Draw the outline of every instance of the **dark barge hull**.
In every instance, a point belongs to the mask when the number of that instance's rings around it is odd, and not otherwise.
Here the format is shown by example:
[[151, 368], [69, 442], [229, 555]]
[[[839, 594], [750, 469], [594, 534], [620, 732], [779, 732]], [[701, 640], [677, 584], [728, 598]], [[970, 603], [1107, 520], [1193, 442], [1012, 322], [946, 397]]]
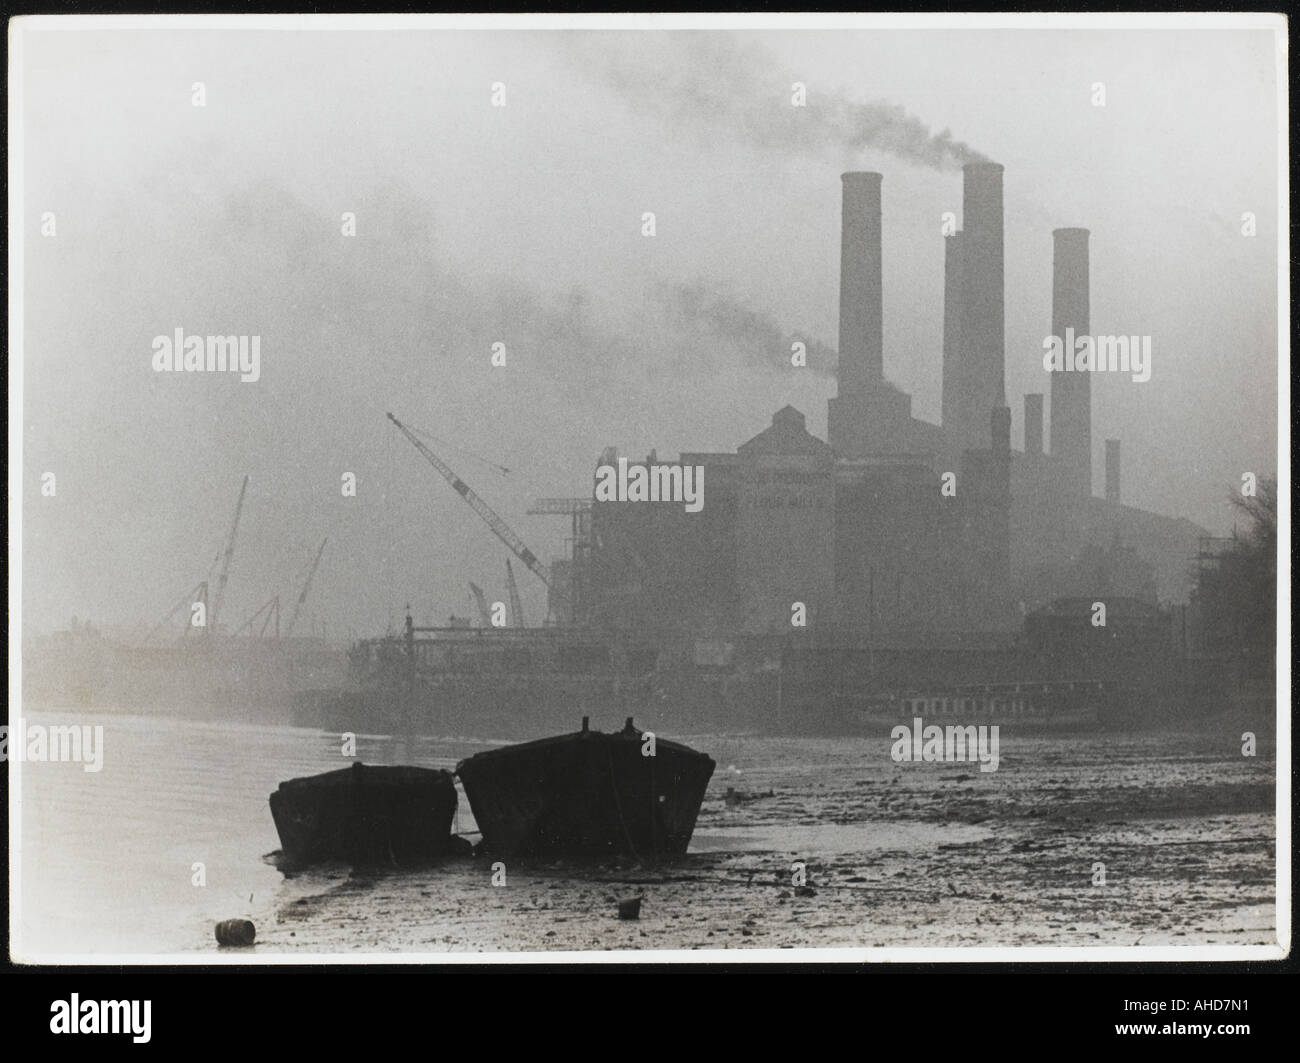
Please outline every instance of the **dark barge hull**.
[[458, 803], [454, 780], [450, 772], [406, 766], [366, 766], [358, 762], [347, 768], [281, 783], [268, 799], [284, 854], [294, 863], [303, 864], [326, 860], [341, 860], [357, 864], [391, 864], [423, 860], [446, 853], [450, 845], [452, 820]]
[[655, 738], [655, 756], [643, 755], [643, 733], [635, 729], [630, 718], [622, 732], [610, 734], [586, 730], [480, 753], [461, 762], [456, 768], [482, 835], [484, 849], [493, 853], [538, 857], [628, 855], [638, 858], [679, 855], [686, 851], [715, 762], [708, 756], [678, 743]]

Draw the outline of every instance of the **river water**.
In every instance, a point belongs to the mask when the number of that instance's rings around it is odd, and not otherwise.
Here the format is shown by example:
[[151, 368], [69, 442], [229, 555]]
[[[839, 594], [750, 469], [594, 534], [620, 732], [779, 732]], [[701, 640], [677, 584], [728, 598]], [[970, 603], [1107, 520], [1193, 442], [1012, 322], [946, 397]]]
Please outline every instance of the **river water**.
[[[163, 953], [195, 949], [211, 941], [213, 921], [267, 909], [284, 883], [282, 874], [262, 858], [279, 847], [267, 799], [282, 780], [345, 767], [339, 736], [284, 726], [262, 726], [138, 715], [80, 715], [27, 713], [27, 725], [102, 724], [104, 752], [102, 770], [88, 773], [82, 764], [41, 762], [22, 764], [22, 822], [21, 927], [24, 950], [42, 953]], [[392, 763], [398, 755], [390, 740], [360, 736], [357, 757], [368, 763]], [[457, 751], [448, 743], [441, 749], [423, 750], [417, 761], [432, 767], [454, 767]]]

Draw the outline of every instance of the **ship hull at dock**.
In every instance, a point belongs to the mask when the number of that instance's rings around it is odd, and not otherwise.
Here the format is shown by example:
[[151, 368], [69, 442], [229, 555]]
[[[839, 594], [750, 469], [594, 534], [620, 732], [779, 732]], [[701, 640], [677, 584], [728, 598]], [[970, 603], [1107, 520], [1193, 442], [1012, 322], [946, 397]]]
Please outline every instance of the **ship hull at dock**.
[[707, 755], [636, 730], [629, 721], [623, 731], [611, 735], [588, 730], [481, 753], [458, 764], [457, 771], [482, 835], [484, 849], [490, 853], [541, 858], [625, 855], [638, 859], [685, 854], [715, 762]]
[[662, 636], [658, 640], [614, 632], [548, 628], [544, 629], [451, 629], [418, 638], [368, 640], [354, 646], [352, 678], [346, 688], [301, 694], [293, 717], [295, 724], [330, 731], [520, 739], [563, 730], [579, 714], [603, 724], [633, 716], [654, 731], [681, 734], [740, 733], [853, 736], [883, 720], [910, 721], [916, 715], [1012, 725], [1022, 730], [1133, 729], [1177, 721], [1196, 700], [1208, 702], [1200, 711], [1212, 712], [1211, 700], [1192, 696], [1207, 676], [1187, 668], [1176, 675], [1169, 659], [1126, 656], [1107, 661], [1034, 654], [1007, 634], [916, 637], [877, 647], [833, 632], [817, 644], [791, 647], [785, 639], [735, 634], [704, 638]]
[[1036, 734], [1090, 732], [1102, 729], [1100, 714], [1094, 709], [1050, 715], [1030, 715], [1001, 719], [991, 719], [968, 715], [957, 715], [941, 717], [913, 717], [902, 718], [881, 714], [864, 714], [859, 720], [862, 731], [868, 735], [889, 731], [900, 725], [911, 727], [918, 718], [927, 724], [936, 723], [941, 726], [999, 725], [1004, 733], [1019, 732]]

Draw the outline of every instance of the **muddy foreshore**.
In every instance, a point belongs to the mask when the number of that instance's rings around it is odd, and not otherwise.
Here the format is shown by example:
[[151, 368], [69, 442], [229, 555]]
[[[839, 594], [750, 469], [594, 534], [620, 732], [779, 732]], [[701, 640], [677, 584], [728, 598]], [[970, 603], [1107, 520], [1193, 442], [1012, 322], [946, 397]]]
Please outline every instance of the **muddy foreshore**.
[[[687, 740], [719, 761], [688, 856], [649, 867], [625, 860], [591, 864], [506, 862], [503, 885], [493, 885], [493, 857], [463, 857], [416, 869], [390, 870], [323, 867], [286, 876], [278, 894], [257, 913], [257, 953], [396, 953], [904, 946], [1269, 944], [1275, 940], [1274, 746], [1262, 743], [1255, 758], [1242, 756], [1239, 728], [1224, 727], [1221, 734], [1170, 735], [1003, 736], [999, 771], [981, 774], [977, 764], [894, 764], [886, 737], [845, 740], [703, 737]], [[638, 921], [618, 920], [617, 900], [644, 897]], [[806, 880], [796, 878], [795, 862], [804, 863]]]

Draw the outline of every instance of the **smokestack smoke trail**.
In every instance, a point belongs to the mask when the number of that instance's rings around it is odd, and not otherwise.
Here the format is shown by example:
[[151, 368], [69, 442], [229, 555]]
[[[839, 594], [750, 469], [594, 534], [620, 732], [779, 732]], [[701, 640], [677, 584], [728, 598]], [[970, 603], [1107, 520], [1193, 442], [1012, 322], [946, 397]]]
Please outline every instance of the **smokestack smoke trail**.
[[709, 141], [724, 133], [755, 148], [803, 155], [844, 157], [845, 153], [873, 149], [940, 171], [989, 160], [946, 130], [937, 133], [901, 106], [884, 101], [858, 101], [838, 91], [828, 94], [811, 82], [806, 107], [791, 106], [791, 84], [797, 80], [808, 80], [780, 70], [764, 49], [719, 32], [676, 32], [660, 34], [637, 34], [634, 41], [596, 33], [576, 35], [565, 41], [584, 67], [641, 113], [654, 114]]
[[685, 328], [700, 330], [705, 335], [731, 341], [742, 356], [756, 357], [775, 368], [790, 368], [791, 345], [798, 340], [806, 345], [807, 367], [814, 372], [828, 375], [835, 372], [837, 357], [834, 349], [805, 333], [791, 332], [770, 317], [726, 296], [709, 295], [701, 283], [688, 284], [661, 284], [653, 290], [657, 302], [671, 312]]

